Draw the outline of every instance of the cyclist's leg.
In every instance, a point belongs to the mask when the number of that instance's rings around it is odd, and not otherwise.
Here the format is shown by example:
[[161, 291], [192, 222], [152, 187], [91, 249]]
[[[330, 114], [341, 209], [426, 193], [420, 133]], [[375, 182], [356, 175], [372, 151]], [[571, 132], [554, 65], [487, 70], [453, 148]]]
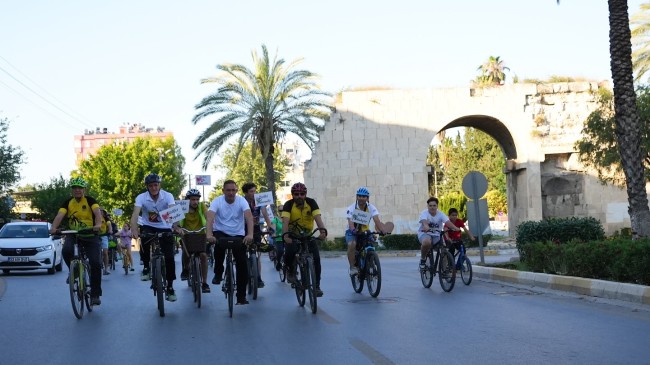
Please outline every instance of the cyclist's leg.
[[[261, 277], [262, 267], [262, 260], [258, 258], [258, 286], [259, 288], [264, 287], [264, 282], [263, 282]], [[262, 242], [262, 238], [261, 233], [256, 232], [254, 236], [254, 241], [258, 246], [258, 250], [261, 246]]]
[[99, 237], [92, 237], [88, 238], [79, 238], [80, 243], [83, 244], [90, 266], [91, 297], [98, 297], [102, 295], [102, 291], [101, 284], [102, 280], [101, 259], [101, 243]]
[[295, 263], [295, 256], [297, 252], [298, 246], [300, 243], [294, 240], [292, 243], [288, 244], [285, 243], [285, 251], [284, 255], [285, 265], [287, 268], [287, 272], [288, 278], [290, 282], [295, 280], [295, 267], [294, 269]]
[[309, 245], [309, 249], [312, 254], [314, 261], [314, 265], [316, 277], [317, 278], [316, 287], [320, 287], [321, 273], [321, 263], [319, 249], [320, 244], [320, 240], [316, 239], [314, 239], [310, 241]]
[[105, 236], [100, 236], [101, 246], [101, 253], [103, 260], [104, 271], [104, 275], [105, 275], [109, 274], [108, 270], [109, 262], [108, 241], [108, 236], [103, 235]]
[[175, 262], [174, 258], [176, 246], [176, 243], [174, 237], [166, 236], [161, 238], [161, 251], [163, 252], [165, 261], [165, 266], [167, 285], [168, 289], [173, 287], [173, 282], [176, 278], [175, 269]]
[[[356, 237], [350, 229], [347, 229], [345, 233], [345, 239], [347, 246], [347, 256], [351, 274], [354, 274], [355, 268], [356, 268], [355, 263]], [[358, 267], [357, 270], [358, 272]]]
[[[145, 239], [141, 238], [140, 241], [141, 242], [140, 247], [141, 260], [143, 264], [143, 274], [149, 274], [149, 269], [151, 254], [151, 243], [149, 239]], [[142, 228], [142, 233], [153, 232], [144, 226]]]
[[[220, 244], [216, 244], [214, 248], [214, 271], [215, 277], [212, 284], [218, 284], [223, 276], [224, 270], [225, 250]], [[218, 231], [214, 231], [213, 234], [217, 241], [221, 238], [227, 237], [226, 235]]]
[[209, 287], [207, 279], [208, 275], [207, 274], [208, 271], [207, 266], [208, 266], [207, 261], [207, 255], [204, 251], [200, 254], [201, 266], [201, 273], [203, 285], [204, 289], [206, 287], [210, 288]]
[[425, 260], [426, 262], [426, 257], [432, 245], [432, 240], [430, 235], [423, 232], [419, 232], [418, 235], [418, 240], [420, 241], [421, 245], [421, 247], [420, 266], [424, 266]]
[[71, 235], [67, 235], [66, 238], [62, 247], [62, 256], [65, 263], [68, 268], [70, 268], [70, 263], [74, 255], [74, 241], [76, 238]]
[[245, 247], [239, 246], [232, 249], [233, 255], [235, 260], [236, 268], [236, 276], [237, 294], [236, 294], [238, 303], [246, 302], [246, 292], [248, 277], [247, 260]]
[[283, 257], [285, 250], [285, 246], [284, 242], [280, 240], [275, 240], [276, 255], [278, 266], [276, 269], [281, 270], [282, 268], [278, 265], [281, 265], [281, 258]]
[[185, 250], [181, 250], [181, 258], [182, 267], [181, 276], [181, 280], [187, 280], [189, 275], [190, 267], [190, 259], [189, 254], [190, 253], [186, 254]]

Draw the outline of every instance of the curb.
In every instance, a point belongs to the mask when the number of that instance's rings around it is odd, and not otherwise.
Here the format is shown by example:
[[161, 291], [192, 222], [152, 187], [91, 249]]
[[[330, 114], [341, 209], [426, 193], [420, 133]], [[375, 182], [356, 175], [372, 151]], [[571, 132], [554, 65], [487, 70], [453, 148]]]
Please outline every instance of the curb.
[[517, 284], [528, 285], [541, 288], [571, 292], [578, 294], [602, 298], [613, 299], [642, 304], [650, 304], [650, 287], [636, 284], [622, 283], [593, 279], [528, 272], [473, 265], [473, 270], [475, 275], [480, 278]]

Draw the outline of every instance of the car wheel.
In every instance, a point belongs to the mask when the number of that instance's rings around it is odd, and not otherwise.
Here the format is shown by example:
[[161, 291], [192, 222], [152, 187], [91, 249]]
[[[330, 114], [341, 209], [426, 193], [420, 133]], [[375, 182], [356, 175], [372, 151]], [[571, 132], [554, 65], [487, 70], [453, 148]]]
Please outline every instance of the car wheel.
[[[59, 263], [55, 265], [55, 269], [57, 272], [61, 272], [63, 268], [62, 263], [63, 265], [63, 261], [61, 258], [61, 261]], [[56, 258], [55, 256], [55, 261], [53, 262], [56, 262]]]

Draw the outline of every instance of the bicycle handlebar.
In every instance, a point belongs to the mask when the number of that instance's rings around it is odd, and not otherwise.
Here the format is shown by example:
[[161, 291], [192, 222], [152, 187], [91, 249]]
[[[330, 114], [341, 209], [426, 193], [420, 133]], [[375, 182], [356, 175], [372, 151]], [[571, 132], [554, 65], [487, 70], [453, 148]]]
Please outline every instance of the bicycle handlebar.
[[323, 228], [316, 228], [309, 234], [298, 235], [298, 234], [291, 232], [287, 232], [283, 234], [282, 235], [283, 241], [284, 239], [286, 243], [286, 238], [288, 237], [292, 239], [301, 240], [302, 240], [313, 237], [313, 235], [317, 232], [324, 232], [326, 236], [327, 234], [327, 229]]
[[92, 228], [84, 228], [86, 229], [74, 230], [63, 230], [57, 229], [55, 233], [49, 235], [63, 235], [82, 234], [88, 234], [99, 235], [99, 232], [94, 231]]
[[205, 233], [206, 227], [203, 227], [198, 230], [189, 230], [183, 227], [179, 227], [183, 232], [184, 233], [197, 234], [201, 233]]

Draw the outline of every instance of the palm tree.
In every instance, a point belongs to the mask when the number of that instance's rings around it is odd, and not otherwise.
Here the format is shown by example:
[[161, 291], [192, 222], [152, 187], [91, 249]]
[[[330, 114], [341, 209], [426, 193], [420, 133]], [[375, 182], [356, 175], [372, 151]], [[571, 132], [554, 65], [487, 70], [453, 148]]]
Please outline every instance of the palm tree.
[[505, 66], [504, 62], [500, 58], [500, 56], [495, 57], [491, 55], [486, 62], [485, 62], [476, 69], [481, 72], [477, 79], [478, 83], [484, 85], [501, 85], [505, 83], [506, 77], [504, 71], [510, 71], [510, 69]]
[[628, 210], [634, 237], [650, 237], [650, 211], [645, 184], [643, 160], [642, 134], [641, 121], [636, 104], [636, 94], [634, 88], [631, 48], [631, 35], [627, 0], [608, 0], [609, 15], [610, 65], [613, 83], [616, 133], [618, 141], [618, 148], [625, 177], [629, 205]]
[[632, 54], [633, 64], [633, 69], [636, 73], [635, 82], [639, 82], [644, 75], [650, 70], [650, 3], [645, 3], [640, 5], [640, 11], [632, 16], [631, 21], [633, 27], [631, 31], [633, 45], [634, 43], [635, 48]]
[[198, 111], [191, 122], [195, 124], [207, 117], [214, 116], [215, 120], [194, 140], [193, 147], [197, 152], [195, 159], [204, 154], [202, 166], [206, 170], [215, 153], [231, 138], [236, 138], [235, 162], [246, 141], [252, 141], [255, 148], [261, 151], [264, 162], [268, 190], [272, 192], [275, 202], [275, 173], [273, 167], [275, 151], [274, 146], [288, 133], [292, 133], [302, 139], [312, 151], [319, 134], [330, 114], [329, 93], [321, 91], [315, 81], [317, 75], [309, 71], [294, 69], [301, 59], [285, 64], [285, 60], [274, 58], [271, 63], [266, 46], [262, 44], [262, 54], [260, 58], [255, 50], [252, 54], [254, 69], [250, 70], [243, 65], [235, 64], [225, 64], [217, 65], [217, 69], [222, 71], [222, 75], [201, 80], [202, 83], [216, 83], [220, 85], [214, 93], [204, 98], [195, 107]]

